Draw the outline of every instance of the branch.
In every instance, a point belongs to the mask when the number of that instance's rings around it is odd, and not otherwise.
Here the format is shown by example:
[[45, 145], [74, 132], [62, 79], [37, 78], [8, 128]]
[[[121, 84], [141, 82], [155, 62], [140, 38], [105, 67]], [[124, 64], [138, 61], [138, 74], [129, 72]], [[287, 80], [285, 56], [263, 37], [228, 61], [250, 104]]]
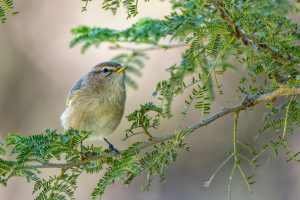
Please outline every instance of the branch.
[[236, 37], [242, 40], [243, 44], [244, 44], [247, 46], [252, 43], [254, 44], [262, 50], [266, 52], [270, 52], [276, 59], [282, 63], [284, 63], [292, 61], [294, 59], [290, 56], [286, 57], [280, 54], [270, 46], [262, 42], [257, 38], [254, 36], [250, 34], [245, 32], [236, 25], [234, 21], [230, 18], [228, 13], [227, 10], [224, 9], [221, 4], [213, 0], [209, 0], [210, 3], [217, 9], [220, 14], [221, 18], [229, 24], [234, 29]]
[[[152, 140], [142, 143], [137, 150], [140, 151], [155, 144], [175, 138], [180, 134], [184, 133], [188, 136], [190, 134], [200, 127], [205, 126], [222, 117], [228, 114], [238, 112], [254, 106], [260, 103], [267, 102], [274, 102], [278, 97], [286, 95], [294, 95], [292, 96], [300, 95], [300, 87], [291, 88], [286, 86], [281, 86], [276, 90], [264, 94], [252, 95], [246, 96], [244, 100], [240, 103], [234, 106], [221, 109], [220, 111], [210, 115], [206, 118], [200, 121], [190, 125], [178, 132], [173, 132], [168, 134], [164, 136], [150, 138]], [[64, 171], [69, 169], [73, 167], [77, 167], [84, 164], [97, 160], [104, 160], [110, 157], [117, 156], [119, 154], [111, 153], [107, 153], [99, 155], [87, 157], [86, 159], [80, 160], [74, 162], [68, 163], [60, 163], [38, 164], [32, 164], [27, 166], [30, 168], [60, 168], [64, 170]], [[121, 153], [125, 151], [120, 151]]]
[[[92, 161], [99, 160], [104, 160], [110, 157], [118, 155], [119, 154], [113, 153], [106, 153], [96, 156], [91, 156], [84, 159], [68, 163], [57, 163], [39, 164], [32, 164], [27, 166], [30, 168], [59, 168], [65, 171], [73, 167], [77, 167], [90, 162]], [[121, 154], [124, 151], [120, 151]]]
[[153, 45], [145, 47], [140, 48], [134, 47], [123, 46], [119, 44], [117, 44], [114, 46], [110, 46], [109, 48], [113, 50], [119, 49], [133, 51], [137, 52], [137, 51], [141, 52], [142, 51], [161, 50], [162, 49], [166, 50], [168, 49], [181, 47], [188, 46], [190, 45], [185, 42], [180, 42], [175, 44], [171, 44], [165, 45], [167, 44], [161, 44]]

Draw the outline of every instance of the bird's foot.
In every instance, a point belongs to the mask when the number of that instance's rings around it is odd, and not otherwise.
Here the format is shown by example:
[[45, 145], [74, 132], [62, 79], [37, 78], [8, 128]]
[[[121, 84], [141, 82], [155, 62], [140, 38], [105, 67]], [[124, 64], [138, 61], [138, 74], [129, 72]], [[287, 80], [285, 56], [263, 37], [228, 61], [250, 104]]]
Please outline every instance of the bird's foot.
[[92, 156], [93, 156], [93, 152], [89, 151], [85, 151], [87, 152], [82, 152], [81, 155], [81, 159], [84, 160]]
[[115, 145], [113, 145], [105, 138], [103, 138], [104, 140], [108, 145], [108, 150], [107, 148], [108, 152], [109, 152], [117, 154], [121, 154], [120, 153], [118, 149], [113, 146]]
[[84, 147], [82, 141], [80, 143], [80, 149], [81, 159], [84, 160], [88, 158], [89, 157], [93, 156], [93, 152], [92, 152], [88, 150], [89, 151], [84, 151]]

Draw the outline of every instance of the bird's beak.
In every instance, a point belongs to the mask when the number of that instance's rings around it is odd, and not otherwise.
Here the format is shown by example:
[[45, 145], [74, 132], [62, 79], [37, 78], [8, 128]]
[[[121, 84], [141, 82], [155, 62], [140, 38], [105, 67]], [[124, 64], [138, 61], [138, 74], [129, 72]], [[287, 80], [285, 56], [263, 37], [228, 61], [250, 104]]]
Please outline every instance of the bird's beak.
[[124, 71], [127, 67], [128, 66], [121, 66], [123, 67], [119, 67], [114, 71], [120, 73]]

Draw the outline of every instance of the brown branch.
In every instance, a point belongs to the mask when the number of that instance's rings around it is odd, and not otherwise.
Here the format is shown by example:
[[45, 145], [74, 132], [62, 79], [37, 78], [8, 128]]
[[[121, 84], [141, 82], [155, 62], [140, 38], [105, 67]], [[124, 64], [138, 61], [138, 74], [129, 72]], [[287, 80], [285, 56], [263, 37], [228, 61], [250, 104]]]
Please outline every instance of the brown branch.
[[260, 49], [266, 52], [268, 52], [272, 54], [276, 59], [282, 63], [284, 63], [292, 61], [294, 59], [290, 56], [286, 57], [280, 54], [270, 46], [260, 41], [259, 39], [252, 35], [243, 31], [244, 30], [240, 29], [230, 17], [226, 9], [223, 8], [222, 5], [214, 0], [209, 0], [210, 3], [217, 9], [220, 14], [221, 18], [229, 24], [234, 29], [235, 33], [234, 33], [236, 37], [242, 40], [243, 44], [246, 44], [244, 45], [248, 46], [253, 43], [254, 44]]
[[[267, 102], [274, 102], [278, 97], [288, 95], [300, 95], [300, 88], [296, 87], [297, 88], [292, 88], [285, 86], [281, 86], [276, 90], [264, 94], [252, 95], [246, 96], [244, 100], [240, 103], [234, 106], [221, 109], [221, 110], [215, 113], [210, 115], [206, 118], [200, 121], [190, 125], [180, 131], [176, 131], [160, 137], [155, 137], [139, 146], [138, 151], [142, 150], [146, 148], [154, 145], [161, 142], [173, 139], [183, 132], [187, 135], [191, 134], [193, 132], [200, 127], [205, 126], [222, 117], [228, 114], [237, 112], [254, 106], [260, 103]], [[84, 164], [88, 163], [92, 161], [106, 159], [113, 156], [118, 156], [118, 154], [112, 153], [107, 153], [99, 155], [87, 157], [86, 159], [80, 160], [74, 162], [66, 163], [60, 163], [38, 164], [32, 164], [27, 166], [30, 168], [60, 168], [64, 170], [67, 170], [73, 167], [77, 167]], [[121, 154], [123, 151], [120, 151]]]
[[[90, 162], [92, 161], [99, 160], [104, 160], [110, 157], [118, 155], [119, 154], [113, 153], [106, 153], [96, 156], [90, 156], [84, 159], [68, 163], [57, 163], [39, 164], [32, 164], [27, 166], [30, 168], [59, 168], [65, 171], [73, 167], [77, 167]], [[120, 151], [121, 154], [124, 151]]]

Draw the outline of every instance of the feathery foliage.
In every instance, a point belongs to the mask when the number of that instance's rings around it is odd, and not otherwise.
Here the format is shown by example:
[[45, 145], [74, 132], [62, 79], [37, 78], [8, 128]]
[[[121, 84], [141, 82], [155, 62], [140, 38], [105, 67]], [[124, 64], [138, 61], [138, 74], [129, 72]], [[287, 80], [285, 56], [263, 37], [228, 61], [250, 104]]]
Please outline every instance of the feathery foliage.
[[19, 12], [14, 11], [13, 2], [13, 0], [1, 0], [0, 3], [0, 20], [3, 25], [6, 22], [7, 18], [7, 14], [13, 15], [12, 16], [17, 14]]
[[[132, 123], [130, 128], [125, 131], [126, 135], [125, 139], [138, 134], [145, 134], [151, 138], [153, 137], [150, 133], [149, 129], [152, 128], [157, 129], [159, 125], [159, 118], [164, 116], [163, 109], [162, 109], [156, 105], [151, 102], [143, 105], [142, 104], [140, 109], [135, 111], [127, 116], [128, 121]], [[147, 113], [152, 112], [156, 114], [152, 116], [151, 116]]]
[[[91, 195], [93, 199], [97, 199], [103, 195], [107, 187], [120, 180], [129, 185], [136, 176], [147, 173], [146, 183], [141, 189], [148, 190], [154, 175], [158, 175], [162, 181], [165, 177], [165, 169], [177, 158], [179, 149], [189, 150], [184, 139], [198, 129], [230, 113], [235, 113], [233, 128], [232, 150], [205, 184], [207, 188], [224, 165], [233, 160], [232, 170], [228, 182], [228, 198], [231, 199], [231, 182], [235, 173], [239, 172], [247, 188], [252, 192], [253, 176], [247, 176], [241, 163], [257, 167], [261, 155], [269, 149], [277, 155], [284, 151], [287, 160], [299, 162], [300, 153], [291, 149], [287, 141], [290, 134], [300, 127], [300, 46], [300, 26], [287, 16], [291, 12], [300, 13], [289, 0], [225, 0], [171, 0], [172, 11], [162, 19], [144, 18], [140, 19], [129, 27], [123, 30], [100, 27], [79, 26], [70, 30], [73, 35], [70, 47], [81, 46], [81, 52], [85, 53], [91, 47], [98, 47], [105, 43], [112, 43], [112, 48], [125, 51], [111, 59], [128, 66], [127, 85], [137, 88], [137, 83], [132, 79], [132, 75], [141, 76], [144, 60], [148, 58], [147, 51], [154, 50], [167, 50], [173, 48], [182, 48], [181, 61], [170, 66], [166, 70], [170, 77], [165, 80], [159, 80], [153, 94], [158, 102], [148, 102], [127, 116], [131, 126], [126, 130], [124, 139], [133, 138], [140, 133], [148, 137], [146, 141], [137, 141], [119, 154], [107, 151], [100, 147], [81, 145], [92, 133], [71, 129], [61, 134], [53, 130], [47, 130], [43, 133], [25, 137], [15, 134], [9, 135], [4, 143], [0, 145], [0, 181], [4, 186], [11, 177], [20, 176], [35, 182], [34, 193], [37, 193], [36, 199], [74, 199], [74, 192], [77, 188], [77, 178], [83, 173], [92, 173], [105, 172]], [[245, 110], [259, 103], [265, 103], [264, 125], [258, 130], [257, 141], [263, 134], [268, 136], [269, 141], [261, 147], [256, 146], [256, 140], [251, 144], [240, 141], [238, 137], [238, 118], [240, 110]], [[158, 129], [161, 121], [172, 117], [173, 100], [178, 97], [186, 97], [182, 107], [182, 115], [188, 115], [190, 109], [195, 108], [199, 113], [199, 122], [169, 134], [154, 136], [153, 130]], [[226, 107], [215, 113], [211, 111], [212, 103], [223, 94], [222, 78], [224, 74], [229, 73], [229, 69], [244, 73], [236, 74], [241, 79], [234, 89], [242, 103], [232, 107]], [[103, 0], [103, 9], [111, 11], [115, 14], [122, 5], [126, 9], [129, 17], [138, 16], [138, 0]], [[44, 179], [38, 176], [41, 168], [60, 168], [60, 174]], [[4, 19], [5, 12], [0, 5], [0, 19]], [[14, 160], [5, 158], [9, 153], [13, 155]], [[85, 0], [83, 10], [87, 8], [88, 0]]]

